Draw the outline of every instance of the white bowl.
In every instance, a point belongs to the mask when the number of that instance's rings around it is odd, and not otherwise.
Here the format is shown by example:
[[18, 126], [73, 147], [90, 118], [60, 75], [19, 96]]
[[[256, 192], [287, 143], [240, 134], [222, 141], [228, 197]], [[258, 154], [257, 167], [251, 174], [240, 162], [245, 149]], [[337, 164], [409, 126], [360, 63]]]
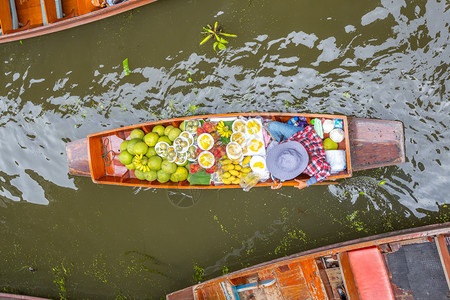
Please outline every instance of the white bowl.
[[[198, 162], [200, 166], [206, 169], [208, 169], [214, 166], [215, 161], [215, 157], [214, 156], [211, 152], [207, 151], [202, 151], [198, 156]], [[205, 165], [201, 162], [201, 158], [204, 156], [208, 156], [212, 159], [210, 159], [211, 163], [210, 165]]]
[[[203, 150], [210, 150], [214, 145], [214, 138], [208, 133], [201, 133], [197, 140], [198, 147]], [[204, 139], [211, 141], [207, 147], [202, 147], [201, 142]]]
[[[260, 156], [253, 156], [250, 161], [250, 168], [251, 168], [253, 172], [260, 174], [265, 173], [267, 170], [266, 161], [264, 157]], [[263, 165], [263, 167], [257, 166], [255, 168], [255, 164], [258, 163], [262, 163]]]
[[337, 143], [339, 143], [344, 140], [345, 136], [345, 134], [343, 130], [341, 129], [333, 129], [330, 133], [329, 135], [331, 140], [332, 140]]
[[[245, 133], [246, 125], [246, 121], [242, 119], [237, 119], [233, 122], [232, 127], [232, 131], [235, 132], [240, 132]], [[236, 128], [238, 123], [242, 123], [243, 125], [243, 126], [239, 131], [238, 128]]]

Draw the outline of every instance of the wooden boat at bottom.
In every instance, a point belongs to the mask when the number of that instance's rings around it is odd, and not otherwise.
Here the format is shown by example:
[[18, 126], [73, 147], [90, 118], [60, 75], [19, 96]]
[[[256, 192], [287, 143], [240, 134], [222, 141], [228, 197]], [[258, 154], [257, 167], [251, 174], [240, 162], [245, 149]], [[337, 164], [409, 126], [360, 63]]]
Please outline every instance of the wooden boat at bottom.
[[393, 232], [341, 243], [303, 252], [254, 266], [219, 277], [167, 295], [166, 300], [237, 300], [251, 299], [255, 300], [322, 299], [348, 299], [352, 300], [381, 299], [385, 300], [394, 299], [408, 300], [413, 299], [448, 299], [450, 284], [449, 280], [450, 264], [449, 246], [450, 242], [450, 223], [444, 223]]
[[[345, 170], [330, 176], [327, 181], [317, 184], [330, 184], [333, 180], [350, 177], [354, 171], [400, 164], [405, 162], [403, 124], [398, 121], [392, 121], [356, 118], [338, 115], [289, 113], [240, 113], [194, 116], [157, 121], [119, 128], [90, 135], [86, 138], [65, 144], [70, 174], [91, 177], [94, 183], [98, 183], [125, 186], [134, 186], [160, 188], [195, 189], [241, 188], [240, 184], [222, 185], [212, 183], [208, 185], [190, 185], [189, 181], [160, 183], [155, 180], [151, 182], [137, 179], [132, 172], [119, 162], [120, 145], [123, 140], [127, 139], [133, 129], [140, 128], [146, 133], [151, 132], [154, 126], [159, 125], [179, 127], [182, 122], [186, 120], [233, 118], [263, 118], [275, 121], [286, 122], [293, 117], [303, 117], [309, 120], [316, 118], [327, 119], [342, 119], [345, 136], [343, 141], [339, 143], [339, 149], [346, 151], [347, 166]], [[260, 182], [255, 186], [271, 186], [271, 178], [265, 182]], [[293, 186], [297, 184], [294, 180], [284, 182], [283, 186]], [[308, 175], [302, 174], [296, 178], [305, 181], [309, 179]]]

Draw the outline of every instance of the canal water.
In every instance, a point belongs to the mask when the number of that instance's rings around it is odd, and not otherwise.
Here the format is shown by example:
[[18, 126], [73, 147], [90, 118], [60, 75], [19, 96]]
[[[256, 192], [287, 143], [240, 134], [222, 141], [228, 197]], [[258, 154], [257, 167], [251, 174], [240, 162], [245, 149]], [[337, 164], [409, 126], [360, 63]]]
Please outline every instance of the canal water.
[[[385, 232], [428, 224], [450, 221], [449, 180], [449, 113], [450, 11], [448, 2], [435, 0], [421, 1], [386, 0], [376, 1], [161, 0], [156, 3], [107, 19], [51, 35], [0, 45], [0, 102], [0, 290], [51, 298], [88, 299], [159, 299], [167, 293], [189, 286], [196, 282], [269, 260], [320, 246]], [[402, 121], [405, 128], [406, 164], [358, 172], [338, 185], [312, 187], [301, 191], [288, 187], [275, 191], [265, 188], [192, 192], [94, 185], [89, 178], [69, 176], [64, 143], [83, 138], [92, 133], [138, 123], [188, 115], [251, 111], [313, 112]], [[222, 25], [225, 32], [237, 34], [238, 38], [230, 38], [225, 51], [214, 52], [211, 41], [200, 47], [202, 27], [216, 22]], [[125, 76], [122, 63], [128, 57], [130, 74]]]

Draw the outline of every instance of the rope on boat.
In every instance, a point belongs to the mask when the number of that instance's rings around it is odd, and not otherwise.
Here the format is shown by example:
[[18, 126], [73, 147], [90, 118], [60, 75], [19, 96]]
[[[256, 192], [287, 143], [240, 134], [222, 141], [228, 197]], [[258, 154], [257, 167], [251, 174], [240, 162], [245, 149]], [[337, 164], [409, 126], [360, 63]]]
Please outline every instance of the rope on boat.
[[113, 161], [115, 157], [115, 152], [111, 149], [108, 150], [108, 148], [111, 143], [109, 138], [104, 138], [102, 143], [103, 149], [102, 154], [102, 158], [105, 164], [105, 167], [109, 167]]

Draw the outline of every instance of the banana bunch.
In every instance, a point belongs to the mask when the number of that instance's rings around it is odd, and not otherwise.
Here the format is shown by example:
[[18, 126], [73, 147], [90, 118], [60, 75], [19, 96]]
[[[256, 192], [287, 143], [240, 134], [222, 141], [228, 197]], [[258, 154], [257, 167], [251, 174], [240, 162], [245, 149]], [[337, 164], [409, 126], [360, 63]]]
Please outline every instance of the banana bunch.
[[250, 167], [243, 167], [238, 163], [240, 162], [233, 162], [229, 159], [224, 159], [220, 161], [220, 162], [222, 166], [221, 169], [221, 179], [224, 184], [239, 184], [242, 177], [246, 174], [252, 171]]
[[221, 135], [219, 136], [225, 137], [227, 138], [231, 136], [233, 132], [232, 131], [229, 127], [228, 125], [227, 127], [223, 121], [220, 121], [216, 127], [217, 132]]
[[143, 172], [147, 172], [151, 170], [147, 164], [148, 162], [148, 158], [145, 156], [141, 155], [136, 155], [133, 159], [133, 164], [135, 165], [136, 169]]

